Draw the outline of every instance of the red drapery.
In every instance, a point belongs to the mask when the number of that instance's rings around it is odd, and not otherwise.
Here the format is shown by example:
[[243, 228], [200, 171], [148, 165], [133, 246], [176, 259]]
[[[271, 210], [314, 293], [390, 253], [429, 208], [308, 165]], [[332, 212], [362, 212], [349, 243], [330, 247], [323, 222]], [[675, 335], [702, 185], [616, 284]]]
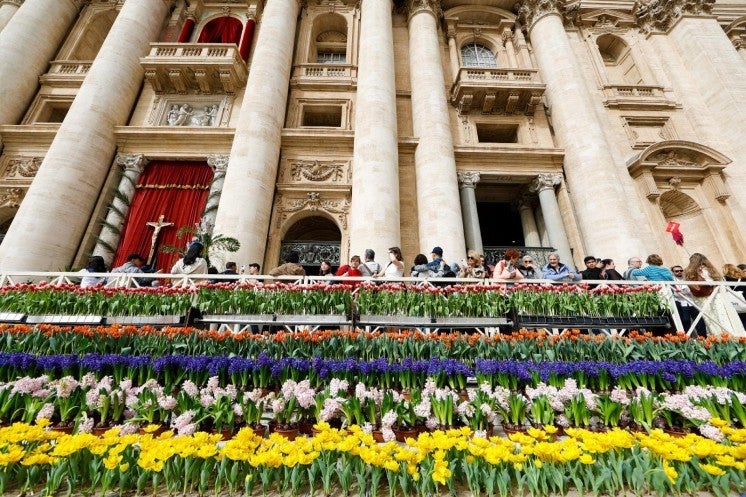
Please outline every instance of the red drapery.
[[190, 40], [195, 24], [195, 20], [191, 18], [187, 18], [184, 23], [183, 27], [178, 39], [178, 43], [186, 43]]
[[233, 43], [238, 45], [243, 27], [241, 21], [232, 17], [221, 17], [211, 21], [205, 25], [201, 32], [197, 41], [199, 43]]
[[[185, 244], [191, 241], [185, 238], [178, 240], [175, 235], [182, 226], [194, 226], [199, 220], [204, 209], [213, 175], [212, 169], [204, 162], [186, 162], [154, 161], [149, 163], [139, 180], [123, 230], [112, 267], [116, 267], [124, 263], [128, 254], [137, 252], [147, 259], [150, 249], [154, 229], [145, 223], [157, 221], [162, 213], [166, 222], [170, 222], [174, 225], [161, 229], [157, 246]], [[154, 258], [158, 269], [168, 272], [180, 255], [156, 253]]]
[[254, 33], [255, 25], [254, 19], [248, 19], [246, 25], [241, 42], [239, 52], [241, 56], [244, 61], [248, 61], [249, 56]]

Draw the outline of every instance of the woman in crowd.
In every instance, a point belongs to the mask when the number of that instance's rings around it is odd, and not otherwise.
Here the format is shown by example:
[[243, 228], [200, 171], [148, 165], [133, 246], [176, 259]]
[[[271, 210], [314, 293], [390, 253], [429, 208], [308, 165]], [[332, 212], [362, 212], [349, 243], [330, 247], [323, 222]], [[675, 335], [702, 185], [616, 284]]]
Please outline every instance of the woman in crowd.
[[430, 278], [434, 276], [434, 274], [431, 270], [427, 269], [420, 271], [415, 270], [415, 267], [420, 266], [426, 266], [428, 262], [427, 256], [423, 254], [417, 254], [414, 259], [414, 263], [411, 269], [411, 276], [414, 278]]
[[319, 276], [332, 276], [334, 275], [331, 264], [329, 260], [322, 260], [319, 271]]
[[624, 279], [622, 275], [616, 269], [614, 261], [611, 259], [604, 259], [601, 261], [604, 266], [603, 271], [604, 278], [607, 280], [622, 280]]
[[102, 277], [86, 276], [90, 273], [104, 273], [108, 272], [103, 257], [99, 256], [92, 256], [89, 260], [86, 268], [83, 269], [78, 273], [86, 275], [81, 278], [80, 288], [92, 287], [106, 282], [106, 277]]
[[401, 249], [395, 246], [390, 248], [388, 252], [390, 261], [385, 267], [377, 276], [380, 276], [392, 278], [396, 278], [403, 277], [404, 273], [404, 264]]
[[171, 274], [181, 274], [185, 275], [196, 274], [203, 274], [207, 273], [208, 269], [207, 263], [205, 259], [201, 257], [204, 247], [199, 241], [195, 241], [190, 244], [185, 256], [176, 262], [171, 269]]
[[[697, 307], [703, 314], [706, 324], [708, 335], [719, 336], [724, 333], [733, 336], [741, 337], [746, 335], [743, 324], [732, 304], [726, 300], [725, 293], [719, 292], [714, 298], [710, 298], [716, 287], [704, 285], [691, 285], [690, 289]], [[695, 253], [690, 256], [689, 263], [684, 272], [684, 280], [689, 281], [717, 281], [722, 279], [721, 275], [709, 260], [703, 254]], [[709, 305], [704, 307], [709, 300]]]
[[517, 269], [516, 264], [517, 261], [520, 256], [520, 251], [510, 248], [505, 251], [503, 259], [495, 267], [493, 275], [493, 279], [508, 280], [519, 280], [524, 279], [524, 275]]
[[[742, 284], [734, 287], [730, 287], [730, 291], [727, 293], [727, 297], [738, 314], [742, 324], [746, 328], [746, 286]], [[734, 282], [746, 282], [746, 278], [741, 270], [735, 264], [725, 264], [723, 267], [724, 279], [725, 281]]]
[[469, 250], [466, 262], [461, 265], [458, 276], [462, 278], [472, 278], [483, 279], [486, 275], [486, 271], [482, 263], [482, 258], [481, 254], [474, 250]]
[[657, 254], [651, 254], [646, 258], [647, 267], [633, 270], [630, 275], [633, 277], [645, 276], [649, 281], [675, 281], [674, 277], [669, 268], [663, 266], [663, 259]]

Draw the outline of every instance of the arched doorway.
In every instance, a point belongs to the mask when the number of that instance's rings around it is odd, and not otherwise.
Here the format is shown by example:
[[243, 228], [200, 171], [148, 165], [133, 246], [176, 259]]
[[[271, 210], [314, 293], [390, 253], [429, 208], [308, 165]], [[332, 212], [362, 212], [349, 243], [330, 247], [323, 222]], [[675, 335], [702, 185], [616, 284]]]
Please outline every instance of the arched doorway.
[[281, 244], [280, 257], [280, 262], [284, 260], [286, 254], [290, 251], [297, 251], [300, 256], [300, 261], [309, 276], [318, 274], [320, 263], [324, 260], [329, 260], [333, 266], [338, 266], [340, 262], [340, 254], [341, 232], [336, 223], [327, 217], [317, 215], [303, 218], [299, 220], [290, 226], [283, 237]]

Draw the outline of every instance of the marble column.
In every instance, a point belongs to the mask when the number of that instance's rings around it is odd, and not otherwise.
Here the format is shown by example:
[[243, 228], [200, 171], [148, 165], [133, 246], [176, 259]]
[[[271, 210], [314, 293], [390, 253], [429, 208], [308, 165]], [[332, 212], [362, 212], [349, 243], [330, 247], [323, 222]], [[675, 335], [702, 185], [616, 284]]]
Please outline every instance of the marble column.
[[484, 253], [477, 207], [475, 192], [476, 185], [480, 179], [480, 173], [473, 171], [459, 171], [458, 174], [460, 198], [461, 202], [461, 211], [463, 218], [464, 230], [467, 249], [475, 250], [482, 254]]
[[[725, 143], [721, 151], [734, 161], [722, 171], [733, 193], [728, 205], [736, 219], [746, 219], [746, 166], [746, 141], [743, 134], [746, 129], [746, 65], [731, 41], [720, 26], [716, 17], [711, 14], [713, 2], [706, 0], [661, 0], [655, 9], [648, 9], [642, 4], [634, 11], [642, 31], [654, 33], [651, 38], [664, 38], [680, 60], [680, 64], [668, 67], [672, 81], [685, 81], [692, 86], [691, 92], [683, 95], [683, 100], [698, 100], [711, 117], [705, 125], [716, 139]], [[741, 239], [746, 241], [746, 227], [741, 224], [735, 228], [740, 229]], [[706, 133], [697, 125], [697, 133]], [[658, 31], [666, 34], [657, 36]]]
[[[616, 165], [605, 137], [603, 127], [594, 109], [595, 104], [576, 55], [571, 46], [558, 9], [565, 3], [560, 0], [524, 0], [519, 13], [525, 26], [529, 27], [529, 34], [543, 80], [546, 84], [553, 125], [560, 146], [565, 149], [565, 172], [585, 249], [588, 253], [599, 254], [619, 260], [625, 259], [631, 254], [646, 251], [637, 226], [640, 208], [628, 199], [623, 184], [632, 182], [623, 164]], [[599, 201], [606, 212], [614, 212], [615, 223], [598, 223]], [[542, 203], [546, 221], [549, 229], [548, 212]]]
[[460, 61], [459, 52], [456, 41], [456, 32], [454, 26], [449, 25], [447, 34], [449, 51], [449, 58], [452, 75], [453, 82], [455, 83], [458, 79], [459, 74], [460, 70]]
[[207, 158], [207, 163], [213, 170], [214, 174], [202, 218], [203, 223], [214, 227], [217, 210], [219, 206], [227, 168], [229, 161], [229, 155], [209, 155]]
[[372, 248], [378, 254], [386, 254], [389, 247], [401, 245], [400, 232], [400, 216], [396, 93], [392, 23], [392, 0], [363, 0], [361, 6], [361, 23], [355, 121], [355, 132], [353, 156], [352, 191], [350, 214], [350, 249], [352, 254], [362, 254], [366, 248]]
[[523, 33], [522, 28], [519, 23], [516, 23], [515, 28], [514, 35], [515, 43], [517, 47], [518, 52], [519, 68], [532, 68], [532, 64], [530, 55], [525, 37]]
[[47, 69], [50, 61], [55, 55], [77, 15], [83, 0], [26, 0], [14, 14], [0, 34], [0, 93], [2, 100], [0, 107], [0, 124], [19, 124], [38, 87], [38, 79]]
[[409, 57], [412, 111], [414, 134], [419, 141], [415, 152], [416, 185], [418, 209], [419, 239], [421, 251], [428, 254], [435, 245], [444, 248], [444, 258], [449, 261], [458, 260], [465, 258], [464, 230], [461, 215], [454, 151], [449, 116], [449, 110], [442, 65], [438, 30], [439, 2], [435, 0], [412, 0], [409, 6]]
[[504, 28], [502, 35], [502, 39], [506, 50], [510, 68], [518, 68], [519, 66], [516, 55], [516, 52], [514, 42], [513, 33], [510, 28]]
[[281, 134], [286, 114], [288, 91], [297, 22], [300, 6], [298, 0], [268, 0], [265, 6], [243, 101], [236, 127], [220, 205], [216, 217], [215, 233], [237, 238], [242, 245], [233, 258], [240, 261], [262, 262], [264, 258], [280, 154]]
[[569, 265], [573, 266], [573, 258], [554, 188], [561, 183], [562, 178], [560, 174], [539, 174], [530, 187], [530, 190], [538, 194], [540, 204], [546, 229], [551, 246], [559, 253], [561, 261]]
[[[25, 198], [0, 248], [0, 268], [20, 270], [58, 270], [71, 264], [97, 201], [103, 184], [109, 172], [116, 148], [114, 127], [126, 124], [132, 108], [142, 86], [143, 72], [139, 59], [148, 53], [150, 42], [157, 40], [171, 0], [127, 0], [122, 7], [53, 141]], [[36, 2], [28, 0], [19, 12], [26, 7]], [[70, 0], [55, 0], [51, 3], [66, 3]]]
[[93, 251], [93, 255], [102, 256], [108, 267], [112, 262], [121, 237], [121, 232], [133, 198], [139, 178], [148, 162], [142, 154], [118, 154], [115, 160], [116, 165], [124, 171], [118, 187], [118, 195], [114, 196], [99, 237]]
[[531, 198], [526, 195], [518, 200], [518, 208], [521, 220], [524, 237], [524, 245], [528, 247], [539, 247], [542, 245], [533, 211], [533, 202]]
[[536, 222], [540, 240], [540, 246], [545, 248], [551, 246], [546, 228], [544, 221], [543, 213], [539, 204], [534, 211], [534, 218]]
[[0, 0], [0, 30], [1, 32], [22, 4], [24, 0]]

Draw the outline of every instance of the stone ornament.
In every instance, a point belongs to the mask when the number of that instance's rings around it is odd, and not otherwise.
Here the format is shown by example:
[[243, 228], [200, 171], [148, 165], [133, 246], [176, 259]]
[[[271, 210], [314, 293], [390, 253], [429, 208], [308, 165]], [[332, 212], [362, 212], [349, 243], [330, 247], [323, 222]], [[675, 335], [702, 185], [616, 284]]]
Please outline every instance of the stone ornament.
[[5, 187], [0, 189], [0, 207], [14, 208], [18, 208], [21, 202], [24, 195], [24, 189], [20, 188], [11, 188]]
[[408, 18], [410, 18], [420, 12], [427, 12], [433, 15], [438, 19], [440, 19], [442, 15], [442, 11], [440, 3], [438, 0], [410, 0], [407, 2]]
[[526, 0], [520, 4], [518, 11], [518, 17], [520, 21], [526, 28], [529, 33], [533, 26], [538, 20], [547, 15], [554, 14], [561, 16], [565, 25], [573, 26], [579, 12], [579, 2], [570, 0]]
[[116, 157], [116, 161], [117, 165], [125, 171], [132, 171], [138, 173], [142, 173], [148, 161], [145, 158], [143, 154], [118, 154]]
[[550, 174], [552, 173], [540, 173], [536, 178], [530, 185], [530, 191], [537, 193], [549, 189], [553, 190], [555, 186], [560, 184], [562, 180], [562, 175], [558, 173]]
[[12, 177], [31, 178], [35, 176], [42, 162], [42, 158], [35, 157], [29, 158], [13, 159], [9, 161], [7, 177]]
[[306, 198], [298, 198], [288, 199], [279, 194], [276, 202], [279, 212], [281, 212], [281, 221], [284, 222], [293, 213], [305, 210], [312, 211], [324, 211], [328, 213], [338, 220], [343, 229], [347, 229], [347, 217], [350, 207], [350, 202], [348, 198], [328, 199], [322, 199], [320, 192], [307, 192]]
[[340, 182], [344, 179], [345, 167], [343, 163], [323, 162], [316, 160], [311, 161], [298, 161], [290, 164], [290, 172], [291, 178], [295, 181], [328, 182]]
[[19, 7], [23, 4], [24, 0], [0, 0], [0, 7], [1, 7], [6, 4], [15, 6], [21, 8]]
[[477, 183], [480, 181], [480, 173], [476, 171], [458, 171], [457, 174], [458, 178], [459, 186], [463, 188], [475, 188]]
[[213, 169], [216, 174], [225, 173], [227, 169], [230, 157], [229, 155], [222, 155], [212, 154], [207, 156], [207, 162], [209, 166]]
[[684, 158], [681, 154], [676, 151], [671, 151], [667, 152], [661, 152], [652, 156], [647, 159], [648, 161], [656, 163], [660, 166], [683, 168], [702, 168], [702, 165], [690, 160]]
[[637, 0], [634, 5], [632, 11], [642, 32], [647, 33], [654, 31], [660, 31], [665, 32], [681, 17], [686, 14], [695, 15], [711, 14], [715, 0]]
[[217, 124], [218, 104], [206, 105], [200, 109], [194, 109], [189, 103], [173, 103], [166, 115], [166, 125], [171, 126], [213, 126]]

